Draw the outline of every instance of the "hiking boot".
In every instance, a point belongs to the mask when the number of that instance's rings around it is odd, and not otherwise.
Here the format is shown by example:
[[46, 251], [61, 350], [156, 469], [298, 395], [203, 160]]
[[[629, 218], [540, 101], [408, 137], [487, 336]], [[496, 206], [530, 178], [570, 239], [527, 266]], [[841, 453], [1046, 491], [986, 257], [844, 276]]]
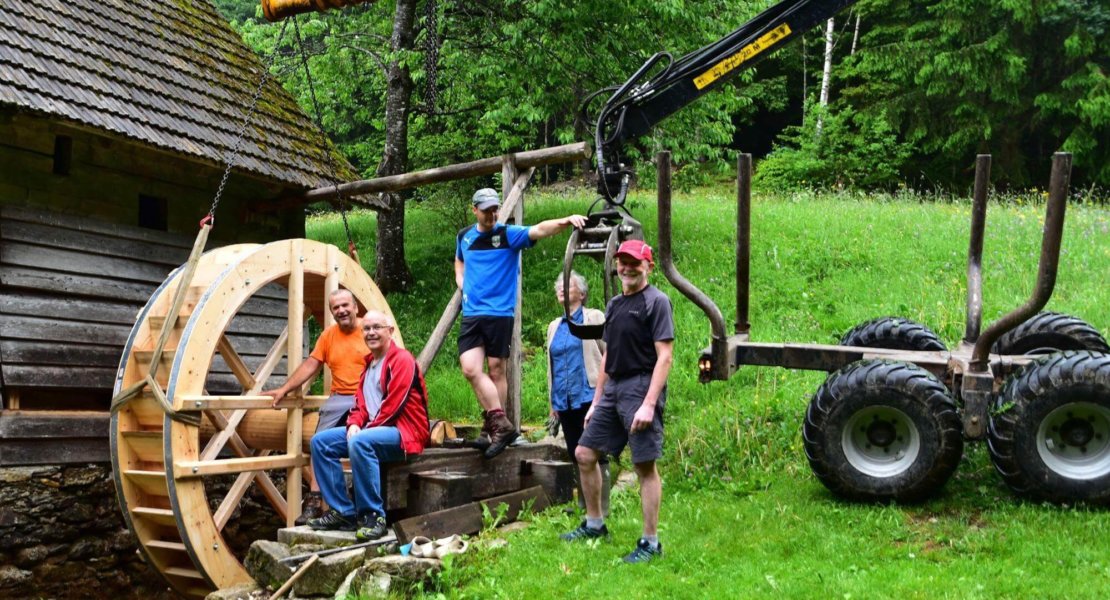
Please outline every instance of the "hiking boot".
[[648, 562], [657, 558], [661, 558], [663, 554], [663, 549], [661, 543], [654, 547], [644, 538], [640, 538], [635, 549], [629, 554], [622, 558], [624, 562], [632, 564]]
[[570, 542], [572, 541], [596, 539], [601, 538], [609, 538], [609, 533], [607, 527], [603, 524], [598, 530], [587, 526], [585, 519], [577, 528], [567, 533], [560, 535], [560, 539]]
[[388, 531], [387, 523], [385, 517], [373, 512], [363, 514], [359, 519], [358, 528], [355, 535], [356, 539], [360, 541], [369, 541], [376, 540], [386, 535]]
[[482, 411], [483, 423], [479, 435], [470, 445], [484, 453], [490, 447], [490, 435], [489, 431], [490, 419], [488, 414], [486, 411]]
[[342, 515], [333, 509], [329, 509], [322, 517], [311, 519], [306, 523], [309, 527], [315, 530], [355, 531], [357, 526], [353, 518], [349, 518]]
[[490, 447], [484, 452], [485, 459], [492, 459], [498, 455], [519, 436], [519, 431], [516, 430], [503, 412], [499, 412], [491, 416], [487, 417], [490, 433]]
[[319, 518], [323, 516], [325, 511], [322, 497], [319, 492], [309, 492], [303, 499], [301, 515], [295, 521], [295, 525], [302, 526], [306, 524], [310, 520]]

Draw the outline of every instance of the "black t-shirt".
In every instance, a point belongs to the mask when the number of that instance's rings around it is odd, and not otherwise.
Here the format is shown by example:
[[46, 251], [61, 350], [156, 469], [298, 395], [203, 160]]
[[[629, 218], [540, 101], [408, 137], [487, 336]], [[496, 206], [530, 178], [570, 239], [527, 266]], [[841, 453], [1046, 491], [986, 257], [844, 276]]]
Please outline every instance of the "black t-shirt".
[[607, 345], [605, 371], [609, 377], [620, 378], [652, 372], [658, 357], [653, 342], [674, 340], [673, 310], [669, 298], [655, 287], [648, 285], [641, 291], [631, 295], [619, 294], [608, 302], [603, 338]]

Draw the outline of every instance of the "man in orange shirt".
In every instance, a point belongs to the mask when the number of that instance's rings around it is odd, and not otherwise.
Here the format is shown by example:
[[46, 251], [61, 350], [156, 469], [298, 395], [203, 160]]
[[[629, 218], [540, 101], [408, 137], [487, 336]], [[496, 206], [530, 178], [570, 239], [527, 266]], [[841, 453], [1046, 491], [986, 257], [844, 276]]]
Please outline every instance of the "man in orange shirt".
[[[277, 389], [261, 392], [274, 399], [274, 406], [292, 390], [300, 390], [304, 384], [315, 379], [326, 363], [332, 375], [332, 384], [329, 397], [321, 408], [316, 431], [320, 432], [346, 422], [348, 414], [355, 403], [355, 396], [364, 367], [364, 357], [370, 352], [360, 330], [361, 323], [358, 314], [358, 305], [352, 293], [345, 289], [339, 289], [329, 294], [329, 309], [336, 322], [321, 334], [310, 356], [289, 376], [284, 384]], [[304, 500], [302, 514], [297, 523], [302, 524], [311, 518], [317, 518], [323, 514], [324, 508], [317, 481], [310, 465], [305, 471], [311, 488]]]

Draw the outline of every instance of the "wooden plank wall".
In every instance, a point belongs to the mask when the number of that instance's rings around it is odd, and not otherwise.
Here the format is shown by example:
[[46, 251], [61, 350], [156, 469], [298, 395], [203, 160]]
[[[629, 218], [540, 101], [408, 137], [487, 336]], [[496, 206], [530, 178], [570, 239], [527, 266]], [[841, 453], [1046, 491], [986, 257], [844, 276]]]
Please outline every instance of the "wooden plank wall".
[[[181, 236], [17, 207], [0, 207], [0, 382], [7, 398], [12, 391], [18, 392], [20, 408], [106, 410], [123, 346], [138, 312], [167, 274], [186, 259], [193, 240]], [[284, 290], [272, 285], [263, 297], [253, 298], [229, 327], [229, 338], [250, 368], [257, 367], [284, 326], [287, 309]], [[240, 388], [221, 358], [215, 356], [208, 388], [214, 393], [238, 393]], [[284, 377], [284, 362], [276, 373]]]

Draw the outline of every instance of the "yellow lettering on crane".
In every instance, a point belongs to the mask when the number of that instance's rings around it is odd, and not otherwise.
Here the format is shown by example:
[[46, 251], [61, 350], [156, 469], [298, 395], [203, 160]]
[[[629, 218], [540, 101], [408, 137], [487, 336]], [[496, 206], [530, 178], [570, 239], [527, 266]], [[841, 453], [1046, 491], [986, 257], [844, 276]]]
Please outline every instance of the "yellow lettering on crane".
[[724, 76], [746, 61], [767, 50], [790, 34], [791, 30], [787, 23], [783, 23], [772, 30], [759, 37], [756, 41], [744, 47], [734, 54], [724, 59], [700, 75], [694, 78], [694, 83], [699, 91]]

